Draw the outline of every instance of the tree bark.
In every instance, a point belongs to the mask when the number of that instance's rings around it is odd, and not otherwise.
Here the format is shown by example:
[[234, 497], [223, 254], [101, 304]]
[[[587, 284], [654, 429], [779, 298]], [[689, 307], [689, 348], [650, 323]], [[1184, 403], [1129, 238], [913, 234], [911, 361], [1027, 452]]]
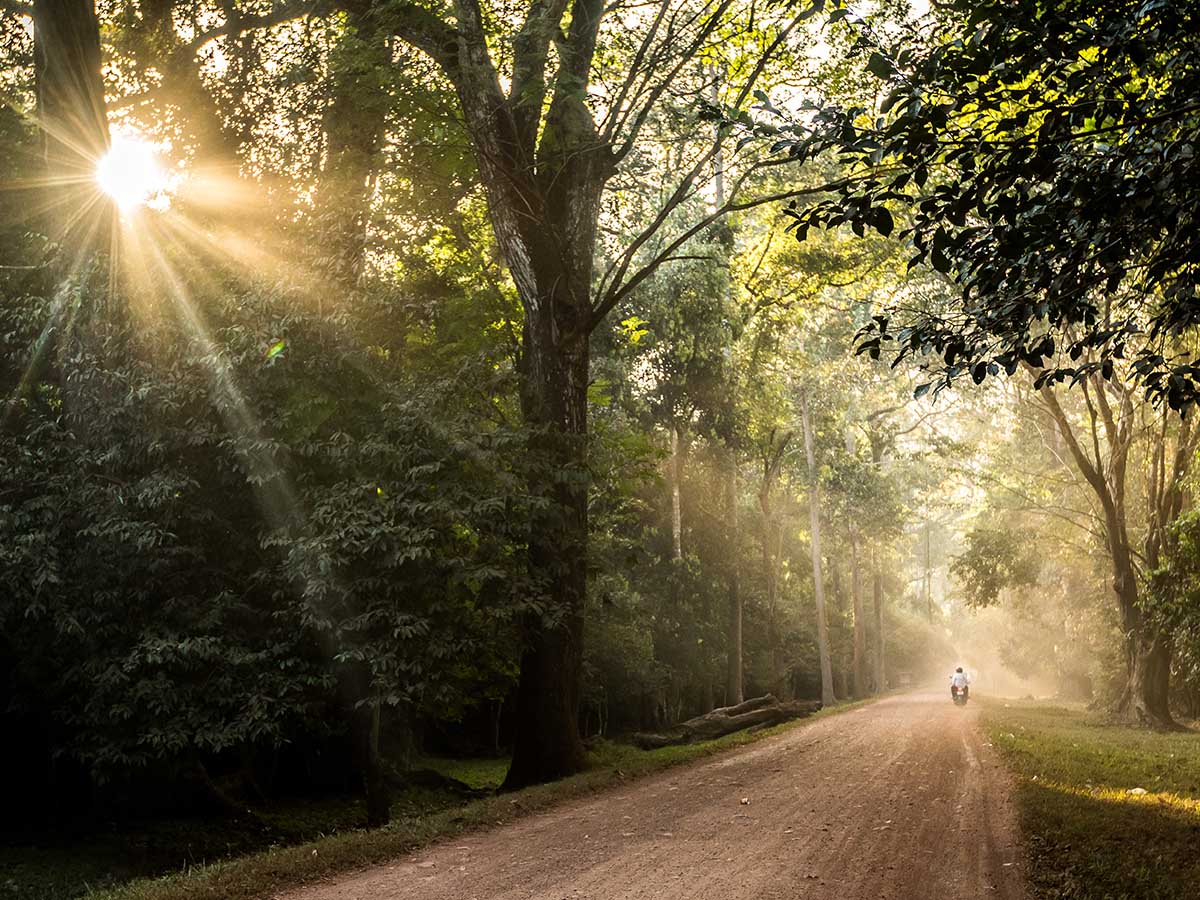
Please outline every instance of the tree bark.
[[738, 525], [737, 459], [735, 451], [731, 446], [728, 450], [727, 495], [727, 536], [726, 545], [730, 561], [728, 581], [728, 607], [729, 621], [726, 680], [726, 704], [738, 704], [744, 700], [743, 673], [743, 607], [740, 592], [737, 545]]
[[641, 733], [633, 735], [633, 742], [643, 749], [654, 749], [665, 746], [710, 740], [748, 728], [764, 727], [807, 716], [819, 711], [822, 707], [821, 703], [814, 701], [793, 701], [781, 702], [770, 694], [738, 704], [713, 710], [706, 714], [675, 725], [663, 733]]
[[866, 618], [864, 610], [861, 571], [859, 556], [858, 537], [857, 528], [850, 524], [851, 587], [853, 614], [853, 651], [852, 664], [854, 697], [862, 697], [867, 695], [866, 660]]
[[836, 701], [834, 691], [825, 603], [821, 550], [819, 481], [816, 466], [811, 423], [807, 396], [801, 394], [801, 414], [810, 484], [810, 496], [809, 501], [812, 538], [811, 543], [816, 613], [817, 637], [821, 676], [822, 704], [831, 705]]
[[38, 0], [33, 5], [35, 81], [38, 119], [41, 130], [48, 188], [46, 192], [47, 207], [51, 210], [50, 230], [59, 240], [68, 240], [84, 253], [107, 245], [114, 208], [100, 192], [95, 177], [98, 164], [110, 146], [101, 64], [99, 26], [92, 0]]
[[672, 557], [676, 578], [683, 558], [682, 551], [682, 528], [680, 486], [681, 476], [681, 443], [678, 427], [673, 420], [670, 429], [670, 459], [669, 463], [671, 504]]
[[1130, 643], [1129, 680], [1120, 708], [1124, 708], [1140, 725], [1173, 730], [1177, 728], [1169, 707], [1169, 688], [1172, 650], [1169, 638], [1159, 634], [1152, 638]]
[[584, 751], [578, 728], [588, 536], [586, 446], [588, 339], [580, 323], [560, 322], [553, 313], [571, 308], [547, 298], [547, 303], [527, 312], [523, 362], [526, 368], [521, 389], [524, 418], [532, 430], [529, 447], [536, 462], [531, 473], [530, 490], [546, 498], [550, 504], [532, 517], [529, 544], [530, 579], [543, 593], [548, 614], [529, 618], [514, 711], [515, 737], [513, 761], [503, 786], [511, 789], [568, 775], [584, 767]]
[[875, 624], [874, 671], [874, 688], [876, 692], [882, 692], [886, 690], [885, 653], [886, 641], [884, 614], [884, 602], [883, 577], [879, 568], [878, 557], [878, 550], [872, 552], [873, 584], [873, 600]]
[[1150, 626], [1140, 606], [1139, 589], [1131, 555], [1118, 545], [1115, 552], [1110, 552], [1114, 575], [1113, 587], [1118, 598], [1126, 644], [1127, 683], [1118, 702], [1117, 711], [1137, 724], [1162, 729], [1177, 728], [1169, 707], [1169, 689], [1172, 648], [1169, 637]]
[[[336, 668], [337, 686], [341, 710], [347, 728], [353, 760], [362, 783], [368, 827], [380, 827], [387, 824], [390, 818], [391, 793], [386, 771], [380, 754], [381, 712], [369, 668], [364, 662], [346, 662]], [[340, 650], [332, 633], [325, 632], [320, 637], [322, 648], [330, 660], [335, 658]]]
[[355, 752], [363, 783], [368, 827], [382, 827], [390, 822], [391, 791], [380, 753], [381, 711], [377, 701], [355, 709], [352, 718], [353, 736]]
[[669, 597], [672, 608], [678, 610], [680, 602], [681, 582], [683, 558], [682, 549], [682, 527], [680, 490], [681, 470], [681, 441], [678, 427], [673, 417], [669, 430], [670, 446], [670, 454], [668, 462], [668, 478], [670, 494], [671, 533], [672, 545], [669, 578]]

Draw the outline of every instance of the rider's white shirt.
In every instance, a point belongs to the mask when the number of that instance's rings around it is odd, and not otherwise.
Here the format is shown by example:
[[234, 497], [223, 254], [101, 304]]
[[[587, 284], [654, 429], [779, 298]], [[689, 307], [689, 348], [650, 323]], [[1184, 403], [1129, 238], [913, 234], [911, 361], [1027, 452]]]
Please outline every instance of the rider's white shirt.
[[956, 672], [952, 677], [952, 685], [957, 688], [966, 687], [969, 683], [969, 679], [966, 673], [960, 673]]

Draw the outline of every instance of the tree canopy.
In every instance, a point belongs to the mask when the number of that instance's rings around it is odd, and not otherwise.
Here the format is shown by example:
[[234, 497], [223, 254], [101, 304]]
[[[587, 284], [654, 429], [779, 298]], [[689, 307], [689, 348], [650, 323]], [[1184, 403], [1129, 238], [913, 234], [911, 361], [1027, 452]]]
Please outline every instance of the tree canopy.
[[891, 1], [860, 15], [841, 5], [693, 0], [493, 3], [0, 0], [0, 576], [0, 708], [15, 804], [48, 819], [80, 812], [247, 808], [309, 791], [361, 789], [366, 822], [383, 825], [424, 752], [506, 757], [509, 787], [557, 778], [588, 765], [585, 742], [656, 729], [770, 693], [783, 701], [862, 697], [933, 676], [963, 660], [1013, 687], [1102, 700], [1131, 719], [1163, 727], [1200, 708], [1192, 418], [1195, 291], [1195, 13], [1185, 4], [939, 4], [922, 17]]
[[854, 46], [880, 86], [869, 104], [825, 105], [787, 129], [779, 149], [800, 160], [833, 150], [854, 172], [827, 200], [791, 209], [798, 238], [812, 226], [848, 226], [890, 234], [899, 215], [899, 234], [913, 245], [912, 263], [926, 263], [952, 280], [957, 292], [945, 304], [883, 311], [863, 333], [860, 348], [875, 355], [892, 346], [898, 359], [940, 356], [933, 384], [942, 388], [967, 375], [976, 382], [1029, 365], [1038, 372], [1038, 384], [1074, 382], [1098, 371], [1107, 380], [1125, 359], [1149, 394], [1179, 410], [1195, 401], [1198, 374], [1189, 337], [1197, 305], [1197, 92], [1200, 64], [1194, 39], [1197, 10], [1186, 4], [1147, 2], [1045, 4], [949, 2], [893, 33], [854, 18], [847, 6], [835, 14], [855, 22], [859, 35]]

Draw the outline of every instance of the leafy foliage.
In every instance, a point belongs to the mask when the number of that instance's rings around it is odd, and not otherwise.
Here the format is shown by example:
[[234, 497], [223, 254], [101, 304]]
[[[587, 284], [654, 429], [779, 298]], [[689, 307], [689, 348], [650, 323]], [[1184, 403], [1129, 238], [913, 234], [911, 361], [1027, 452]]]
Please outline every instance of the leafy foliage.
[[985, 607], [995, 604], [1004, 590], [1032, 586], [1038, 582], [1039, 563], [1021, 534], [1012, 531], [980, 527], [966, 534], [966, 549], [951, 562], [950, 571], [962, 584], [968, 606]]
[[954, 2], [938, 5], [928, 18], [891, 37], [840, 8], [833, 16], [852, 22], [860, 36], [853, 48], [887, 93], [876, 111], [861, 105], [823, 107], [783, 145], [799, 160], [834, 150], [852, 169], [832, 195], [808, 207], [796, 202], [790, 210], [796, 235], [803, 240], [810, 228], [849, 225], [860, 235], [869, 227], [888, 235], [900, 217], [899, 235], [913, 243], [912, 264], [925, 263], [954, 282], [959, 296], [950, 304], [878, 316], [862, 333], [860, 349], [876, 357], [889, 346], [898, 360], [940, 356], [935, 384], [942, 388], [967, 375], [975, 382], [1028, 365], [1039, 372], [1037, 384], [1079, 380], [1094, 372], [1112, 378], [1114, 361], [1127, 358], [1148, 392], [1178, 409], [1194, 401], [1200, 373], [1179, 337], [1196, 322], [1198, 271], [1194, 234], [1200, 223], [1196, 186], [1200, 67], [1194, 7], [1155, 1], [1048, 3]]

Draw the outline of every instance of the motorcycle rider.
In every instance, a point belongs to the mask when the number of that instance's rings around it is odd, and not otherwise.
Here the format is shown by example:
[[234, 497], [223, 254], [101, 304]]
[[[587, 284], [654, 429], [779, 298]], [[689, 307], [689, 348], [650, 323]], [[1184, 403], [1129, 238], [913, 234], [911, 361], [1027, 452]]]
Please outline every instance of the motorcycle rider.
[[961, 691], [963, 695], [964, 701], [969, 699], [969, 687], [970, 679], [961, 666], [958, 666], [951, 678], [951, 695], [953, 700], [957, 691]]

